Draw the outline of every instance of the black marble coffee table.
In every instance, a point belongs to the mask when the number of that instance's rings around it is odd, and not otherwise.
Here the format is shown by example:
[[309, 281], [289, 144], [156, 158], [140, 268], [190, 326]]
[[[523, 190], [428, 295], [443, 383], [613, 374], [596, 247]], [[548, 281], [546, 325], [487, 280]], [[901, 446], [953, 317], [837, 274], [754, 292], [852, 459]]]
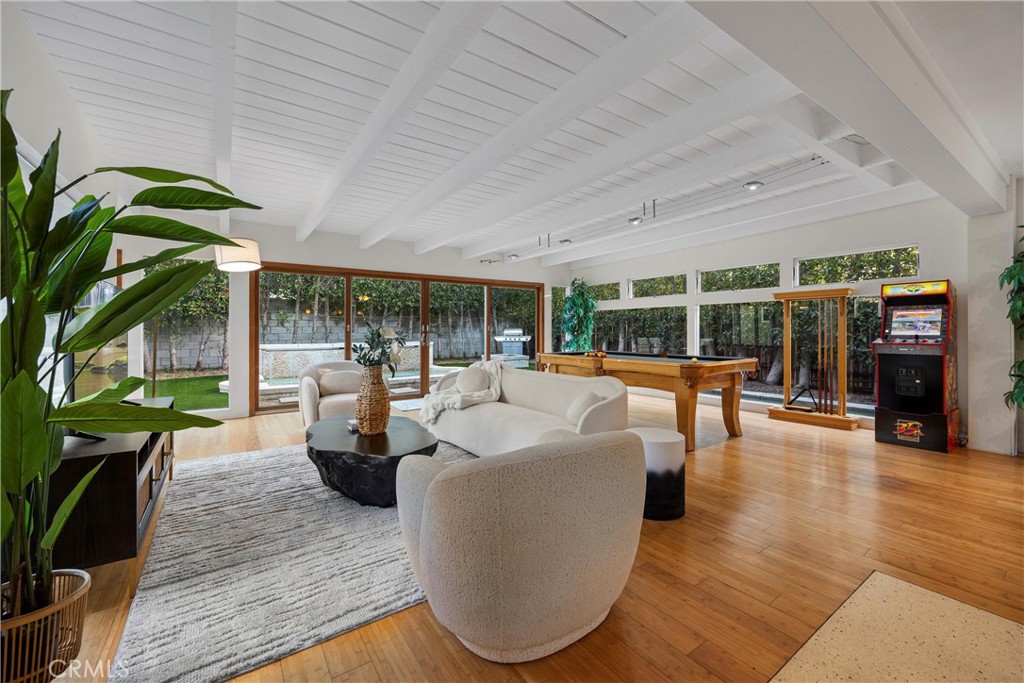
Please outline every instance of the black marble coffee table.
[[323, 419], [310, 426], [306, 431], [307, 455], [316, 466], [325, 485], [364, 505], [388, 507], [396, 504], [396, 474], [399, 463], [404, 456], [411, 454], [433, 455], [439, 443], [435, 436], [410, 418], [391, 416], [386, 433], [372, 436], [349, 433], [347, 421], [355, 417], [351, 415]]

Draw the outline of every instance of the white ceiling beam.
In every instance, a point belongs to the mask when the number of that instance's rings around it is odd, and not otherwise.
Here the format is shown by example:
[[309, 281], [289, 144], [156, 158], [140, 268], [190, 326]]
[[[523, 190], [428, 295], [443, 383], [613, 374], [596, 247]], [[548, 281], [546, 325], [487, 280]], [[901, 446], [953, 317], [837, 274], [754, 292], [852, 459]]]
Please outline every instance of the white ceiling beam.
[[771, 3], [747, 2], [695, 2], [691, 5], [830, 112], [853, 128], [871, 143], [970, 217], [1004, 211], [1008, 178], [1006, 169], [955, 97], [912, 29], [894, 3], [854, 2], [800, 2]]
[[453, 2], [441, 4], [441, 9], [431, 22], [367, 121], [351, 144], [332, 175], [322, 188], [297, 229], [297, 241], [303, 241], [318, 227], [327, 215], [429, 91], [479, 32], [499, 7], [500, 3]]
[[564, 231], [648, 200], [684, 190], [704, 182], [742, 171], [762, 160], [795, 151], [801, 146], [782, 136], [771, 134], [752, 138], [737, 144], [726, 151], [657, 175], [633, 185], [534, 221], [518, 231], [509, 231], [499, 236], [489, 237], [469, 245], [462, 250], [463, 258], [474, 258], [522, 243], [528, 238]]
[[750, 113], [792, 97], [797, 91], [791, 84], [770, 69], [765, 69], [745, 77], [710, 96], [627, 137], [622, 139], [594, 154], [590, 158], [489, 206], [446, 229], [417, 242], [415, 252], [421, 254], [449, 243], [463, 236], [494, 224], [603, 178], [608, 175], [740, 118]]
[[[620, 248], [612, 252], [572, 261], [571, 267], [575, 269], [694, 247], [699, 245], [739, 239], [754, 235], [883, 209], [919, 201], [935, 198], [937, 194], [922, 182], [913, 182], [882, 191], [859, 194], [855, 191], [850, 192], [848, 197], [792, 210], [765, 214], [742, 222], [714, 224], [712, 215], [700, 230], [666, 241], [632, 247]], [[863, 188], [862, 180], [850, 178], [851, 188], [856, 184]], [[824, 196], [828, 185], [817, 189]]]
[[397, 231], [437, 204], [555, 131], [679, 54], [694, 46], [713, 29], [705, 19], [683, 2], [670, 6], [613, 47], [535, 105], [513, 122], [364, 233], [360, 241], [362, 247], [367, 248]]
[[[710, 214], [720, 218], [730, 215], [744, 217], [750, 212], [757, 213], [757, 207], [771, 206], [775, 197], [770, 195], [757, 198], [755, 194], [745, 190], [737, 183], [734, 187], [736, 192], [702, 201], [699, 194], [691, 200], [692, 204], [689, 208], [673, 208], [673, 202], [679, 207], [685, 207], [688, 201], [666, 202], [666, 206], [659, 205], [659, 218], [646, 220], [640, 226], [629, 226], [623, 218], [616, 230], [608, 230], [608, 223], [592, 230], [604, 230], [603, 234], [589, 237], [585, 234], [576, 237], [572, 246], [560, 246], [533, 252], [521, 251], [521, 257], [541, 257], [543, 265], [576, 261], [578, 253], [604, 249], [611, 251], [621, 248], [624, 241], [630, 245], [663, 239], [680, 234]], [[758, 192], [773, 193], [801, 187], [831, 179], [836, 179], [835, 185], [842, 185], [849, 174], [830, 163], [819, 164], [769, 182]], [[805, 189], [785, 195], [807, 197], [811, 190]], [[729, 205], [739, 205], [729, 210]]]
[[[231, 176], [236, 35], [237, 31], [237, 0], [211, 3], [211, 58], [212, 116], [212, 143], [216, 181], [230, 188]], [[219, 212], [219, 226], [221, 233], [230, 233], [230, 210]]]
[[851, 174], [861, 178], [870, 187], [877, 190], [885, 189], [891, 186], [871, 168], [865, 166], [859, 156], [859, 146], [842, 138], [830, 139], [827, 129], [831, 115], [822, 110], [805, 96], [801, 95], [785, 101], [765, 111], [760, 118], [777, 130], [793, 138], [809, 149]]

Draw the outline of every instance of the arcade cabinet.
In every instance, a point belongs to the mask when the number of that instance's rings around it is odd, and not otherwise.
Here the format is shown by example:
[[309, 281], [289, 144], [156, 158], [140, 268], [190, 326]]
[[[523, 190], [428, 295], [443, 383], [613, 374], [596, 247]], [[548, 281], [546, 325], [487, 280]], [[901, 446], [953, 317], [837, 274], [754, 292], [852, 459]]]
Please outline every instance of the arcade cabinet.
[[876, 358], [876, 391], [875, 436], [876, 441], [947, 453], [957, 449], [959, 425], [956, 348], [956, 291], [949, 280], [937, 281], [883, 285], [881, 290], [882, 310], [882, 336], [871, 345]]

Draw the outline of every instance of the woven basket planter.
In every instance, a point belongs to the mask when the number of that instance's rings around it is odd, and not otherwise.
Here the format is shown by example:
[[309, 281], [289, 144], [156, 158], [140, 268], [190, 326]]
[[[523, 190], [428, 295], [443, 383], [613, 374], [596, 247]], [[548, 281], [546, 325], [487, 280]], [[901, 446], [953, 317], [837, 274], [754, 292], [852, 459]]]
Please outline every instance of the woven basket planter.
[[359, 431], [364, 435], [374, 435], [384, 433], [388, 426], [390, 414], [390, 393], [388, 387], [383, 378], [382, 366], [364, 366], [362, 383], [359, 390], [356, 403], [356, 418]]
[[[52, 574], [52, 602], [48, 606], [14, 618], [4, 620], [2, 624], [2, 661], [4, 683], [38, 683], [49, 681], [64, 671], [79, 653], [91, 579], [88, 573], [78, 570], [55, 570]], [[5, 599], [11, 585], [3, 584]]]

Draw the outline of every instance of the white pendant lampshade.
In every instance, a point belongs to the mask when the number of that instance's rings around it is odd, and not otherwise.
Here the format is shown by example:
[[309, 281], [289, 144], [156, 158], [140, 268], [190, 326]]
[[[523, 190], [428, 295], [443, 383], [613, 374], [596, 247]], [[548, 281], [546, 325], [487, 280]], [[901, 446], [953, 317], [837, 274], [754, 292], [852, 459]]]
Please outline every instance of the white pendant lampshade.
[[242, 238], [231, 238], [238, 246], [214, 246], [216, 265], [219, 270], [230, 272], [245, 272], [257, 270], [262, 267], [260, 256], [259, 245], [255, 240]]

